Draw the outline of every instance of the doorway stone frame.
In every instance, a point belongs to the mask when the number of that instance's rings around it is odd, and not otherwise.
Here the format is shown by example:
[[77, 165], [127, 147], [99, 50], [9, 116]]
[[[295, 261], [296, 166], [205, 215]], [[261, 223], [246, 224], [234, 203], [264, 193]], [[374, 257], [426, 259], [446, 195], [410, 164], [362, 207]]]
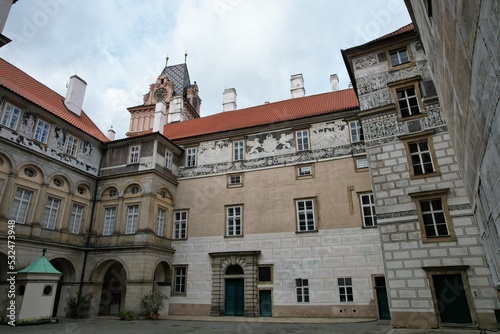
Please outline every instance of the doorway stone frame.
[[211, 316], [224, 316], [224, 306], [225, 273], [227, 268], [231, 265], [239, 265], [243, 270], [245, 303], [244, 310], [245, 317], [258, 317], [258, 298], [257, 279], [258, 263], [257, 259], [262, 251], [241, 251], [239, 252], [217, 252], [209, 253], [212, 260], [212, 297]]

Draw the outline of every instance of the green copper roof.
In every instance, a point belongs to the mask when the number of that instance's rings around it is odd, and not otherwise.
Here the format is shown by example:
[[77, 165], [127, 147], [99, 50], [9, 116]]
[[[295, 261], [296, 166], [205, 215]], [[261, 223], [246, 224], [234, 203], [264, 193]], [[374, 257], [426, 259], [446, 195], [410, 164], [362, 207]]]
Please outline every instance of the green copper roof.
[[30, 273], [59, 274], [63, 274], [55, 268], [44, 256], [42, 256], [34, 262], [25, 268], [21, 270], [18, 271], [18, 273]]

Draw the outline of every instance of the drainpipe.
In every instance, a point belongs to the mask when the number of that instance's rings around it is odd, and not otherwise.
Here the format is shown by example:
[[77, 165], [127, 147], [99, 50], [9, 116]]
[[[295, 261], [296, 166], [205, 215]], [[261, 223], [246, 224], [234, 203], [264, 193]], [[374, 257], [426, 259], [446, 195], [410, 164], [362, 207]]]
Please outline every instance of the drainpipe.
[[101, 163], [102, 165], [103, 154], [101, 154], [99, 165], [96, 178], [91, 210], [90, 223], [85, 243], [85, 247], [83, 265], [79, 284], [79, 288], [77, 298], [77, 305], [79, 305], [82, 291], [83, 287], [85, 270], [86, 270], [86, 265], [89, 252], [91, 234], [92, 230], [95, 213], [95, 209], [97, 201], [97, 195], [99, 178]]

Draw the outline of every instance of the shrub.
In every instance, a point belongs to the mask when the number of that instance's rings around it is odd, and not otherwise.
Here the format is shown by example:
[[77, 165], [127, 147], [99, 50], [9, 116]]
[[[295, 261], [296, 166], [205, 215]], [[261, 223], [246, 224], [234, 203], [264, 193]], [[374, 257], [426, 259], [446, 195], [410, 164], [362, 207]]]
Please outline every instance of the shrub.
[[118, 315], [120, 320], [127, 320], [129, 321], [134, 319], [135, 317], [134, 312], [130, 310], [122, 310], [124, 311], [119, 311]]

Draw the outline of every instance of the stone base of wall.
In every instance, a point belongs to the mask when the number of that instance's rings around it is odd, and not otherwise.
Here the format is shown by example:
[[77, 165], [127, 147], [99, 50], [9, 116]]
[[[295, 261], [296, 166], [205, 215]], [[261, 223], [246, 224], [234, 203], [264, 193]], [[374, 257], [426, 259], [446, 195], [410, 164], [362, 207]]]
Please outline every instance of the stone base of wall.
[[169, 303], [169, 315], [193, 315], [206, 316], [210, 316], [211, 304], [191, 304], [181, 303], [183, 304], [177, 303]]
[[477, 313], [478, 320], [479, 324], [479, 328], [484, 329], [496, 329], [500, 328], [500, 326], [498, 322], [494, 313]]
[[273, 317], [293, 317], [304, 318], [308, 317], [317, 318], [378, 318], [377, 312], [374, 306], [370, 305], [273, 305]]
[[391, 311], [391, 321], [392, 327], [397, 328], [420, 328], [425, 329], [434, 328], [438, 328], [438, 324], [436, 316], [434, 312], [397, 312]]

